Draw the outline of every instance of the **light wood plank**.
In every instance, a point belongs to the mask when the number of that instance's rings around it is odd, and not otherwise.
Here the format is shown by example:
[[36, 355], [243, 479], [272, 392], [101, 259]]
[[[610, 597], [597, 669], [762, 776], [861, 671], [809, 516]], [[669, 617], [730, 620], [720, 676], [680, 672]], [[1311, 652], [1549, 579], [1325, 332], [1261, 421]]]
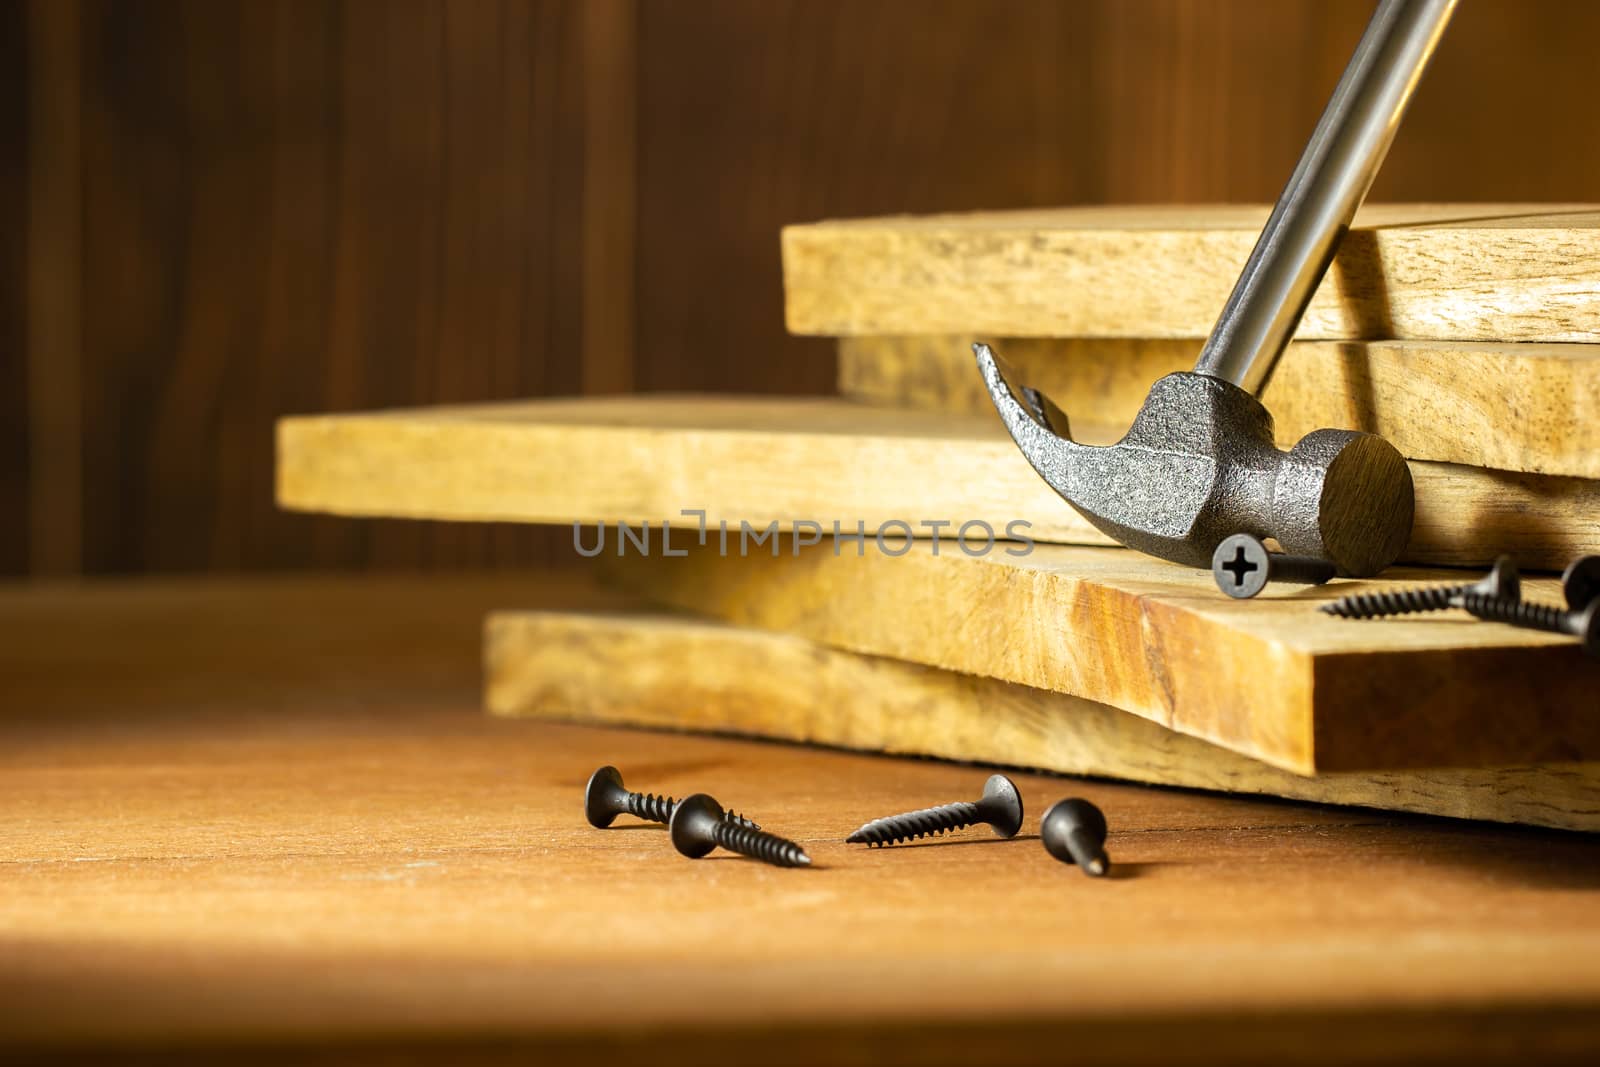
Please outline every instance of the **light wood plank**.
[[[1341, 581], [1322, 588], [1274, 586], [1253, 601], [1232, 600], [1216, 590], [1210, 573], [1180, 568], [1124, 550], [1040, 545], [1023, 557], [1000, 550], [976, 559], [946, 540], [938, 553], [927, 540], [906, 544], [902, 556], [825, 543], [778, 556], [690, 549], [686, 558], [612, 557], [607, 564], [629, 592], [737, 624], [793, 633], [831, 646], [1014, 682], [1096, 700], [1297, 773], [1441, 766], [1476, 766], [1600, 758], [1600, 664], [1587, 659], [1570, 638], [1478, 622], [1456, 612], [1374, 621], [1336, 619], [1315, 610], [1322, 600], [1375, 583]], [[1551, 579], [1525, 584], [1530, 599], [1559, 599]], [[1444, 572], [1400, 572], [1398, 581], [1445, 580]]]
[[1588, 763], [1301, 776], [1261, 763], [1094, 701], [971, 675], [834, 649], [794, 636], [669, 615], [496, 612], [485, 626], [485, 703], [491, 714], [746, 735], [855, 749], [990, 763], [1151, 783], [1591, 832], [1600, 830], [1600, 764]]
[[[1329, 1062], [1506, 1062], [1543, 1052], [1587, 1063], [1600, 1043], [1600, 872], [1593, 839], [1185, 791], [1015, 774], [1030, 817], [1018, 839], [997, 842], [985, 828], [906, 848], [868, 851], [841, 840], [864, 817], [968, 794], [987, 772], [972, 767], [757, 742], [497, 719], [480, 713], [474, 603], [546, 604], [543, 582], [483, 575], [452, 591], [453, 579], [320, 579], [147, 582], [0, 593], [0, 668], [9, 683], [45, 649], [57, 669], [28, 670], [27, 702], [6, 701], [0, 735], [0, 1059], [217, 1063], [392, 1061], [785, 1063], [862, 1062], [1046, 1062], [1066, 1048], [1089, 1062]], [[699, 788], [744, 805], [809, 848], [813, 869], [783, 872], [729, 856], [685, 861], [657, 828], [591, 830], [578, 808], [586, 776], [610, 761], [636, 786], [680, 795]], [[1110, 818], [1114, 878], [1092, 881], [1046, 857], [1034, 833], [1039, 812], [1067, 793], [1092, 799]], [[126, 714], [130, 667], [137, 671], [140, 713]]]
[[[807, 520], [853, 532], [859, 520], [869, 533], [896, 519], [926, 533], [923, 523], [983, 522], [999, 532], [1018, 519], [1035, 540], [1087, 544], [1109, 543], [1037, 477], [994, 416], [891, 410], [830, 399], [652, 396], [543, 401], [284, 419], [278, 429], [278, 501], [287, 508], [360, 516], [560, 523], [626, 521], [689, 524], [684, 509], [703, 509], [709, 522], [793, 525]], [[1416, 521], [1405, 561], [1477, 566], [1509, 551], [1527, 568], [1559, 569], [1577, 555], [1600, 550], [1600, 482], [1415, 461]], [[1114, 440], [1126, 427], [1098, 428], [1086, 422], [1074, 430], [1087, 440]]]
[[[978, 332], [1019, 337], [1206, 337], [1266, 220], [1268, 208], [1154, 206], [894, 217], [825, 222], [787, 227], [782, 234], [787, 322], [791, 332], [833, 336]], [[1600, 211], [1593, 205], [1375, 205], [1362, 210], [1296, 334], [1307, 339], [1397, 338], [1506, 341], [1600, 341], [1600, 302], [1594, 301], [1592, 277], [1600, 270]]]
[[[1289, 443], [1321, 427], [1355, 429], [1382, 435], [1409, 458], [1532, 473], [1600, 479], [1600, 345], [1408, 341], [1342, 342], [1295, 341], [1276, 369], [1262, 398], [1274, 417], [1280, 442]], [[998, 348], [1029, 384], [1052, 397], [1069, 415], [1084, 411], [1107, 425], [1131, 423], [1156, 378], [1192, 367], [1199, 341], [1175, 340], [1015, 338], [999, 342]], [[869, 403], [978, 414], [990, 412], [992, 403], [976, 371], [969, 338], [954, 336], [842, 338], [839, 343], [839, 392], [846, 397]]]

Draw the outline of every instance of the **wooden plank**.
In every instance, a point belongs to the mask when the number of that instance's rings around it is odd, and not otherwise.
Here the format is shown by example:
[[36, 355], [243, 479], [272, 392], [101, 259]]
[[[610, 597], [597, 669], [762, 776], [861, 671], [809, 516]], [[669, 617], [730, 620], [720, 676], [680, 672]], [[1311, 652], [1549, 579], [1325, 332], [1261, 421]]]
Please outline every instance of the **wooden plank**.
[[[834, 336], [979, 332], [1003, 336], [1203, 338], [1209, 333], [1268, 215], [1267, 207], [1159, 207], [1065, 209], [829, 221], [784, 228], [782, 239], [788, 327], [795, 333]], [[1396, 338], [1507, 341], [1600, 341], [1600, 312], [1587, 279], [1600, 268], [1600, 211], [1593, 205], [1374, 205], [1362, 210], [1296, 334], [1307, 339]]]
[[[1600, 479], [1600, 345], [1413, 341], [1325, 342], [1295, 341], [1276, 369], [1262, 398], [1275, 418], [1279, 440], [1288, 444], [1316, 429], [1338, 427], [1382, 434], [1409, 458], [1524, 472]], [[1070, 415], [1086, 410], [1105, 424], [1130, 424], [1157, 377], [1191, 368], [1200, 342], [1176, 340], [1016, 338], [997, 346], [1026, 382], [1050, 396]], [[953, 336], [842, 338], [839, 343], [839, 392], [857, 401], [953, 412], [988, 413], [993, 405], [975, 369], [970, 338]]]
[[[966, 794], [986, 771], [787, 745], [496, 719], [478, 709], [475, 612], [496, 601], [545, 605], [539, 580], [469, 579], [163, 581], [0, 593], [0, 670], [9, 681], [44, 654], [58, 669], [29, 671], [26, 703], [5, 702], [0, 734], [0, 1059], [137, 1062], [601, 1061], [771, 1063], [1048, 1061], [1066, 1047], [1085, 1061], [1280, 1063], [1316, 1054], [1326, 1061], [1503, 1062], [1546, 1054], [1583, 1062], [1600, 1050], [1600, 875], [1595, 842], [1582, 837], [1016, 773], [1030, 817], [1022, 837], [999, 843], [984, 829], [900, 850], [861, 850], [841, 840], [863, 817]], [[612, 761], [638, 786], [675, 793], [706, 788], [804, 842], [817, 866], [789, 873], [729, 857], [684, 861], [656, 828], [591, 830], [577, 810], [587, 773]], [[1033, 833], [1038, 812], [1064, 794], [1085, 795], [1108, 813], [1117, 878], [1093, 882], [1047, 858]], [[131, 690], [143, 701], [137, 716], [119, 711]]]
[[[896, 519], [926, 533], [922, 523], [983, 521], [999, 532], [1015, 519], [1032, 524], [1026, 531], [1040, 541], [1103, 544], [1108, 542], [1038, 478], [994, 417], [881, 409], [828, 398], [800, 399], [654, 396], [543, 401], [284, 419], [278, 434], [278, 502], [291, 509], [369, 516], [532, 522], [686, 522], [684, 509], [703, 509], [710, 524], [819, 522], [829, 532], [835, 519], [847, 533], [861, 521], [869, 533]], [[1412, 540], [1403, 558], [1415, 562], [1478, 566], [1507, 551], [1528, 568], [1558, 569], [1580, 553], [1600, 551], [1600, 482], [1415, 462], [1417, 510]], [[1123, 430], [1081, 424], [1074, 430], [1088, 440], [1114, 440]]]
[[[1480, 766], [1600, 758], [1600, 720], [1594, 715], [1600, 664], [1585, 658], [1571, 638], [1483, 623], [1452, 613], [1372, 621], [1343, 620], [1316, 611], [1319, 601], [1376, 584], [1340, 581], [1322, 588], [1273, 587], [1252, 601], [1233, 600], [1216, 590], [1210, 573], [1180, 568], [1123, 550], [1038, 545], [1026, 556], [1014, 545], [975, 557], [946, 539], [939, 549], [927, 541], [864, 547], [820, 544], [775, 554], [688, 548], [685, 558], [608, 557], [608, 565], [629, 592], [734, 623], [796, 634], [828, 645], [1063, 692], [1113, 705], [1177, 730], [1298, 773], [1442, 766]], [[1531, 599], [1559, 600], [1553, 579], [1524, 585]], [[1400, 572], [1398, 581], [1446, 581], [1446, 572]]]
[[492, 714], [752, 736], [890, 753], [982, 762], [1159, 784], [1574, 830], [1600, 831], [1600, 764], [1584, 763], [1301, 776], [1267, 765], [1092, 700], [828, 647], [798, 637], [671, 615], [496, 612], [485, 626], [485, 704]]

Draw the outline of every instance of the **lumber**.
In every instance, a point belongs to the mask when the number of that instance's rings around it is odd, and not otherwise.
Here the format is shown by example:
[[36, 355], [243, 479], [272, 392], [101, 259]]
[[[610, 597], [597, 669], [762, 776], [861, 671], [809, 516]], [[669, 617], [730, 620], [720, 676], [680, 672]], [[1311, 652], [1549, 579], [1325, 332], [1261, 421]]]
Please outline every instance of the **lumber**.
[[[788, 327], [794, 333], [833, 336], [969, 333], [1022, 337], [1205, 338], [1213, 326], [1268, 215], [1268, 207], [1083, 207], [1079, 208], [828, 221], [784, 228], [782, 246]], [[1297, 337], [1332, 340], [1399, 338], [1448, 340], [1593, 342], [1600, 339], [1600, 303], [1594, 299], [1592, 278], [1600, 268], [1600, 210], [1593, 205], [1468, 205], [1373, 205], [1362, 210], [1298, 328]]]
[[[493, 575], [385, 579], [274, 577], [218, 582], [161, 578], [0, 590], [0, 676], [26, 679], [28, 695], [0, 710], [0, 1060], [35, 1062], [591, 1062], [816, 1064], [854, 1055], [864, 1062], [1041, 1063], [1068, 1049], [1087, 1062], [1300, 1062], [1307, 1047], [1324, 1062], [1520, 1062], [1541, 1053], [1592, 1062], [1600, 997], [1600, 865], [1589, 837], [1012, 771], [1030, 816], [1018, 838], [1000, 842], [985, 827], [886, 851], [842, 840], [864, 818], [966, 795], [990, 772], [969, 766], [774, 743], [498, 718], [481, 712], [476, 613], [496, 601], [546, 607], [546, 582]], [[631, 786], [677, 795], [705, 789], [803, 843], [816, 865], [785, 872], [721, 853], [693, 863], [674, 852], [663, 829], [629, 819], [596, 831], [580, 815], [584, 780], [602, 763], [620, 766]], [[1047, 857], [1036, 836], [1037, 815], [1065, 794], [1093, 800], [1110, 819], [1113, 878], [1093, 881]], [[122, 711], [136, 667], [141, 714]], [[122, 652], [118, 637], [137, 638], [143, 657]]]
[[1301, 776], [1254, 760], [1097, 702], [997, 680], [821, 646], [799, 637], [674, 615], [505, 610], [491, 615], [485, 625], [485, 705], [495, 715], [742, 735], [887, 753], [981, 762], [1158, 784], [1591, 832], [1600, 830], [1600, 763], [1578, 763]]
[[[706, 523], [788, 528], [809, 522], [870, 533], [898, 521], [921, 533], [938, 521], [951, 533], [967, 522], [983, 522], [1000, 534], [1018, 520], [1021, 534], [1046, 542], [1108, 544], [1107, 540], [1052, 491], [1029, 466], [994, 415], [885, 409], [831, 398], [651, 396], [537, 401], [283, 419], [278, 428], [277, 501], [287, 508], [355, 516], [556, 523], [673, 523], [676, 538], [701, 521], [684, 511], [704, 511]], [[1417, 508], [1413, 536], [1402, 558], [1413, 563], [1476, 566], [1509, 552], [1526, 568], [1560, 569], [1576, 555], [1600, 550], [1600, 482], [1414, 461]], [[1113, 441], [1124, 430], [1085, 423], [1074, 428], [1085, 440]]]
[[[1600, 345], [1430, 341], [1292, 342], [1273, 374], [1261, 399], [1274, 416], [1279, 441], [1287, 444], [1321, 428], [1353, 429], [1382, 435], [1409, 458], [1532, 473], [1600, 479]], [[1108, 425], [1129, 425], [1159, 376], [1191, 369], [1200, 344], [1189, 340], [1008, 338], [995, 345], [1026, 383], [1050, 396], [1070, 416], [1081, 411]], [[840, 395], [868, 403], [963, 413], [987, 413], [993, 405], [974, 366], [970, 337], [958, 336], [842, 337], [838, 345]]]
[[[722, 555], [716, 545], [689, 549], [683, 558], [606, 557], [611, 578], [632, 595], [736, 624], [796, 634], [825, 645], [1013, 682], [1099, 701], [1299, 774], [1443, 766], [1475, 767], [1600, 758], [1600, 663], [1588, 660], [1570, 637], [1479, 622], [1459, 612], [1357, 622], [1317, 612], [1319, 602], [1378, 583], [1340, 580], [1323, 587], [1272, 586], [1252, 601], [1233, 600], [1216, 590], [1210, 573], [1181, 568], [1122, 549], [1038, 545], [1023, 556], [1013, 548], [972, 555], [947, 540], [939, 549], [928, 541], [861, 547], [839, 543]], [[1560, 602], [1553, 579], [1526, 581], [1525, 597]], [[1390, 583], [1454, 580], [1447, 572], [1401, 570]]]

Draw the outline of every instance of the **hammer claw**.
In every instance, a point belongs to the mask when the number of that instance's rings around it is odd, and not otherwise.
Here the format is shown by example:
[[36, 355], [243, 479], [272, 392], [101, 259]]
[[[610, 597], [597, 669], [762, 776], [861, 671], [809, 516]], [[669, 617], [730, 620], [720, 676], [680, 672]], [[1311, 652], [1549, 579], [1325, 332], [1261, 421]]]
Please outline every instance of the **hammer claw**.
[[1241, 531], [1278, 540], [1289, 552], [1328, 560], [1344, 574], [1372, 575], [1395, 559], [1409, 534], [1412, 516], [1411, 482], [1403, 458], [1379, 437], [1346, 431], [1315, 431], [1286, 453], [1276, 447], [1271, 416], [1254, 396], [1227, 381], [1196, 373], [1175, 373], [1158, 380], [1126, 436], [1118, 444], [1096, 448], [1078, 444], [1067, 435], [1067, 416], [1045, 396], [1022, 383], [1016, 373], [988, 345], [974, 344], [974, 352], [990, 396], [1017, 447], [1046, 482], [1093, 525], [1123, 545], [1179, 563], [1209, 567], [1214, 548], [1225, 538]]

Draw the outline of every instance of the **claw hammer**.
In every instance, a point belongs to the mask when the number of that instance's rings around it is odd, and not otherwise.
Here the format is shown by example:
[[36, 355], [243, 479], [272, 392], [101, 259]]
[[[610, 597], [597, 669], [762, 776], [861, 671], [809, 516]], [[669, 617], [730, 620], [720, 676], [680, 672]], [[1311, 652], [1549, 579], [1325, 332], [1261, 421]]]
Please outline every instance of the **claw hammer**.
[[1127, 434], [1115, 446], [1091, 447], [1072, 441], [1066, 416], [1049, 398], [1026, 386], [988, 344], [973, 345], [986, 386], [1011, 436], [1039, 474], [1092, 524], [1125, 546], [1180, 563], [1209, 568], [1214, 547], [1235, 532], [1275, 538], [1287, 553], [1326, 559], [1348, 576], [1371, 576], [1395, 561], [1410, 536], [1414, 504], [1410, 473], [1400, 452], [1379, 436], [1343, 430], [1316, 430], [1285, 452], [1276, 448], [1272, 417], [1257, 398], [1291, 337], [1379, 169], [1410, 98], [1454, 11], [1456, 0], [1381, 0], [1197, 359], [1194, 369], [1158, 379]]

